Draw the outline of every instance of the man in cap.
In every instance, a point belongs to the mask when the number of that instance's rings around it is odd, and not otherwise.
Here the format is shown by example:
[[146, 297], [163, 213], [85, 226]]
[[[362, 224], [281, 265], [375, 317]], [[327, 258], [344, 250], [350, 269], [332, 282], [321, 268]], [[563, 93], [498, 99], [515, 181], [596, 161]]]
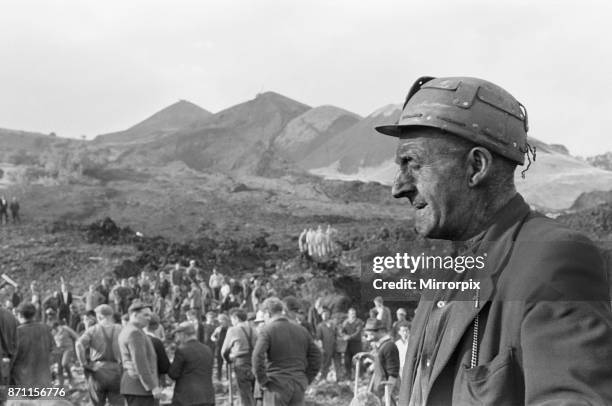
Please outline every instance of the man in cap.
[[527, 111], [513, 96], [498, 86], [484, 80], [464, 77], [439, 78], [423, 77], [414, 84], [408, 95], [398, 123], [376, 128], [379, 132], [399, 138], [396, 158], [399, 168], [392, 190], [393, 197], [409, 199], [412, 207], [416, 232], [425, 237], [462, 242], [461, 256], [484, 260], [484, 267], [476, 271], [447, 272], [447, 282], [479, 281], [464, 292], [449, 289], [427, 290], [422, 296], [413, 321], [411, 338], [404, 366], [400, 397], [400, 405], [493, 404], [497, 405], [548, 404], [612, 404], [612, 364], [603, 360], [612, 359], [612, 315], [610, 311], [608, 285], [600, 253], [591, 240], [532, 210], [516, 191], [514, 179], [515, 168], [536, 155], [527, 142]]
[[242, 309], [232, 309], [230, 312], [230, 318], [232, 325], [228, 330], [221, 349], [221, 354], [228, 364], [228, 368], [232, 366], [236, 375], [242, 406], [254, 406], [255, 403], [253, 395], [255, 378], [252, 372], [252, 355], [256, 340], [256, 333], [246, 320], [246, 312]]
[[75, 344], [78, 360], [84, 368], [90, 398], [93, 406], [104, 406], [108, 398], [108, 403], [114, 406], [124, 405], [124, 400], [120, 393], [121, 370], [118, 338], [122, 327], [114, 322], [114, 311], [108, 304], [102, 304], [95, 308], [97, 324], [87, 328]]
[[149, 323], [152, 313], [151, 306], [137, 300], [128, 307], [129, 320], [119, 335], [118, 340], [123, 369], [120, 392], [125, 398], [128, 406], [154, 406], [154, 399], [160, 398], [161, 390], [158, 379], [157, 359], [154, 346], [143, 330]]
[[186, 321], [179, 324], [178, 328], [174, 332], [179, 345], [176, 350], [174, 359], [168, 372], [169, 376], [176, 381], [173, 397], [172, 404], [179, 406], [197, 405], [202, 406], [214, 406], [215, 402], [213, 382], [212, 383], [213, 363], [213, 354], [209, 347], [201, 343], [197, 340], [195, 327], [191, 322]]
[[321, 355], [310, 334], [302, 327], [289, 321], [283, 313], [284, 307], [283, 302], [275, 297], [270, 297], [263, 302], [262, 309], [265, 313], [267, 320], [259, 332], [252, 359], [253, 369], [258, 385], [264, 390], [263, 401], [264, 406], [303, 406], [305, 390], [315, 377], [320, 368], [321, 360]]
[[400, 366], [398, 349], [389, 333], [387, 328], [381, 320], [375, 319], [368, 319], [364, 328], [364, 333], [366, 341], [370, 342], [373, 348], [374, 356], [374, 362], [373, 391], [378, 397], [382, 399], [385, 393], [385, 386], [388, 386], [391, 392], [394, 388], [398, 379]]

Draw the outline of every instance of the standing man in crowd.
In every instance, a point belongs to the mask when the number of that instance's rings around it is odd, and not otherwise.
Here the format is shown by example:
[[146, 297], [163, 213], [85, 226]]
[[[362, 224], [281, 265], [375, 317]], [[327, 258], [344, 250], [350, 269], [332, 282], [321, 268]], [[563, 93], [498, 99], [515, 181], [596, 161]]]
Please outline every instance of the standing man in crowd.
[[182, 322], [175, 331], [175, 335], [179, 345], [176, 351], [174, 359], [170, 367], [168, 375], [177, 382], [175, 384], [172, 405], [181, 406], [214, 406], [215, 402], [214, 389], [212, 380], [213, 366], [213, 356], [211, 351], [208, 347], [197, 340], [195, 328], [191, 322]]
[[123, 369], [123, 375], [121, 381], [121, 393], [125, 398], [128, 406], [154, 406], [154, 399], [160, 398], [161, 390], [158, 379], [157, 359], [154, 346], [143, 330], [149, 323], [152, 313], [151, 307], [139, 301], [135, 301], [128, 309], [129, 321], [119, 335], [118, 340]]
[[13, 384], [18, 387], [37, 388], [49, 387], [51, 384], [51, 355], [54, 348], [54, 341], [49, 327], [42, 323], [35, 321], [36, 308], [30, 303], [23, 303], [18, 310], [18, 317], [20, 324], [17, 330], [17, 349], [13, 363], [12, 374]]
[[20, 207], [19, 202], [15, 196], [13, 196], [11, 202], [9, 206], [13, 223], [14, 224], [18, 223], [17, 222], [21, 223], [20, 214], [19, 215]]
[[404, 324], [408, 323], [407, 316], [407, 312], [405, 308], [401, 307], [397, 309], [396, 314], [397, 319], [393, 323], [392, 327], [391, 334], [394, 340], [398, 338], [399, 331], [399, 327]]
[[10, 382], [11, 369], [17, 350], [17, 334], [18, 322], [11, 312], [2, 307], [0, 300], [0, 405], [6, 400], [6, 389]]
[[63, 277], [60, 277], [60, 290], [55, 292], [55, 299], [57, 300], [58, 306], [57, 310], [58, 312], [58, 321], [62, 321], [69, 325], [71, 318], [70, 317], [71, 313], [70, 306], [72, 304], [73, 300], [72, 294], [69, 290], [69, 288]]
[[[321, 350], [322, 354], [321, 371], [321, 380], [327, 380], [327, 376], [332, 363], [336, 346], [336, 327], [335, 323], [331, 318], [331, 312], [328, 308], [324, 307], [321, 313], [322, 320], [316, 328], [316, 335], [315, 335], [317, 344]], [[339, 371], [335, 370], [337, 376]]]
[[384, 299], [380, 296], [376, 296], [373, 301], [375, 306], [370, 310], [376, 311], [376, 318], [381, 321], [387, 330], [387, 331], [391, 331], [393, 322], [391, 312], [388, 307], [384, 305]]
[[88, 288], [88, 292], [84, 296], [85, 306], [85, 310], [88, 311], [94, 310], [101, 304], [105, 303], [105, 299], [103, 295], [96, 289], [95, 285], [90, 284]]
[[302, 327], [289, 321], [283, 314], [283, 304], [281, 300], [275, 297], [270, 297], [263, 302], [262, 309], [265, 313], [267, 321], [262, 327], [259, 332], [252, 359], [253, 368], [259, 386], [264, 389], [264, 406], [304, 406], [304, 394], [307, 387], [317, 375], [321, 364], [321, 355], [310, 334]]
[[233, 308], [230, 312], [230, 318], [232, 325], [228, 330], [221, 350], [221, 354], [228, 364], [231, 369], [232, 365], [236, 375], [241, 401], [241, 406], [254, 406], [255, 403], [253, 395], [255, 378], [252, 372], [252, 355], [256, 340], [256, 335], [254, 329], [248, 324], [246, 312], [242, 309]]
[[360, 352], [362, 352], [362, 334], [364, 323], [361, 319], [357, 318], [357, 313], [355, 308], [349, 308], [347, 315], [347, 319], [342, 322], [341, 333], [346, 341], [345, 362], [345, 370], [348, 378], [349, 377], [353, 376], [353, 357]]
[[113, 317], [114, 313], [112, 308], [105, 303], [95, 308], [97, 323], [86, 330], [76, 342], [77, 357], [84, 369], [88, 392], [93, 406], [103, 406], [108, 402], [112, 406], [124, 406], [124, 400], [120, 393], [120, 384], [122, 372], [119, 344], [120, 325], [114, 323]]
[[1, 196], [0, 199], [0, 226], [4, 220], [4, 224], [8, 224], [9, 220], [8, 212], [8, 208], [9, 204], [5, 197], [6, 196]]
[[410, 326], [409, 322], [405, 322], [398, 325], [397, 328], [398, 334], [398, 338], [395, 342], [399, 355], [399, 366], [400, 370], [399, 377], [401, 378], [409, 341], [409, 335]]
[[393, 340], [386, 327], [381, 320], [375, 319], [369, 319], [366, 323], [364, 329], [366, 341], [370, 342], [373, 348], [375, 358], [374, 359], [373, 392], [382, 400], [385, 393], [385, 385], [391, 393], [396, 386], [399, 374], [399, 352]]
[[422, 296], [414, 318], [412, 336], [405, 362], [400, 395], [400, 405], [493, 404], [497, 405], [612, 404], [612, 313], [610, 309], [609, 286], [600, 251], [589, 239], [532, 210], [516, 190], [514, 182], [515, 168], [535, 155], [527, 140], [527, 112], [523, 105], [501, 87], [480, 79], [465, 77], [434, 78], [422, 77], [415, 82], [408, 94], [398, 124], [376, 127], [379, 132], [399, 138], [396, 158], [399, 168], [392, 190], [393, 197], [407, 199], [415, 212], [415, 229], [423, 237], [463, 242], [459, 255], [486, 258], [485, 267], [476, 275], [470, 271], [449, 273], [448, 278], [458, 282], [477, 277], [481, 288], [465, 292], [439, 290], [427, 292]]
[[213, 292], [214, 299], [218, 301], [221, 300], [220, 296], [220, 292], [225, 280], [223, 275], [218, 272], [216, 268], [213, 268], [212, 273], [209, 280], [209, 285]]

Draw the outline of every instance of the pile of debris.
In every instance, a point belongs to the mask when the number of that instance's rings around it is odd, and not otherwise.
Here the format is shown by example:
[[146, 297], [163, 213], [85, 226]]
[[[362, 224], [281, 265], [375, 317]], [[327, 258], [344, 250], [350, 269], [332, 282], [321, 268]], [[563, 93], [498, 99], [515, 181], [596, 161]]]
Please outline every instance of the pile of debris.
[[111, 218], [107, 217], [102, 220], [90, 224], [86, 229], [86, 237], [88, 243], [94, 243], [106, 245], [129, 244], [138, 240], [139, 236], [129, 227], [119, 227]]

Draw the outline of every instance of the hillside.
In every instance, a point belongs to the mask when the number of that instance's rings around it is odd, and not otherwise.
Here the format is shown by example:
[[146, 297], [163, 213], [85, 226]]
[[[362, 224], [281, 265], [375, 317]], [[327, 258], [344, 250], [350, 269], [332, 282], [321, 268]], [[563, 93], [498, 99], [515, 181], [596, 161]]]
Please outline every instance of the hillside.
[[606, 153], [591, 157], [588, 157], [587, 160], [588, 163], [594, 166], [605, 170], [612, 171], [612, 152], [606, 152]]
[[30, 163], [36, 161], [38, 156], [52, 147], [64, 148], [76, 145], [81, 145], [84, 141], [74, 139], [58, 137], [53, 133], [47, 134], [0, 128], [0, 163], [9, 163], [17, 165]]
[[337, 107], [328, 105], [313, 108], [290, 121], [274, 141], [274, 146], [276, 150], [282, 157], [295, 162], [300, 162], [306, 157], [310, 155], [318, 146], [357, 123], [362, 117]]
[[192, 169], [200, 171], [236, 171], [246, 173], [263, 173], [276, 164], [276, 160], [270, 148], [274, 140], [291, 120], [306, 112], [310, 107], [273, 92], [266, 92], [249, 101], [229, 108], [213, 115], [200, 128], [193, 130], [182, 130], [158, 140], [141, 145], [122, 158], [122, 162], [143, 166], [164, 164], [175, 161], [182, 162]]
[[132, 144], [151, 141], [177, 131], [196, 128], [208, 119], [213, 114], [208, 111], [186, 100], [181, 100], [159, 111], [148, 118], [124, 131], [106, 134], [97, 136], [94, 141], [97, 144]]

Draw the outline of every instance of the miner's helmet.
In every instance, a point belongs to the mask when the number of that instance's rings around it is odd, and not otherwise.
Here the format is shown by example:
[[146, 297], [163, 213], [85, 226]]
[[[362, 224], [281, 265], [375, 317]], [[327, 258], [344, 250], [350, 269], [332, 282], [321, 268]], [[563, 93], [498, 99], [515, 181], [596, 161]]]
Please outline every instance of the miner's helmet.
[[421, 77], [412, 86], [406, 98], [399, 120], [395, 124], [375, 127], [378, 132], [395, 137], [405, 136], [410, 127], [421, 126], [437, 128], [461, 137], [478, 145], [488, 148], [492, 151], [522, 166], [529, 147], [527, 143], [528, 120], [526, 108], [509, 93], [497, 85], [481, 79], [468, 77], [449, 77], [443, 78]]

